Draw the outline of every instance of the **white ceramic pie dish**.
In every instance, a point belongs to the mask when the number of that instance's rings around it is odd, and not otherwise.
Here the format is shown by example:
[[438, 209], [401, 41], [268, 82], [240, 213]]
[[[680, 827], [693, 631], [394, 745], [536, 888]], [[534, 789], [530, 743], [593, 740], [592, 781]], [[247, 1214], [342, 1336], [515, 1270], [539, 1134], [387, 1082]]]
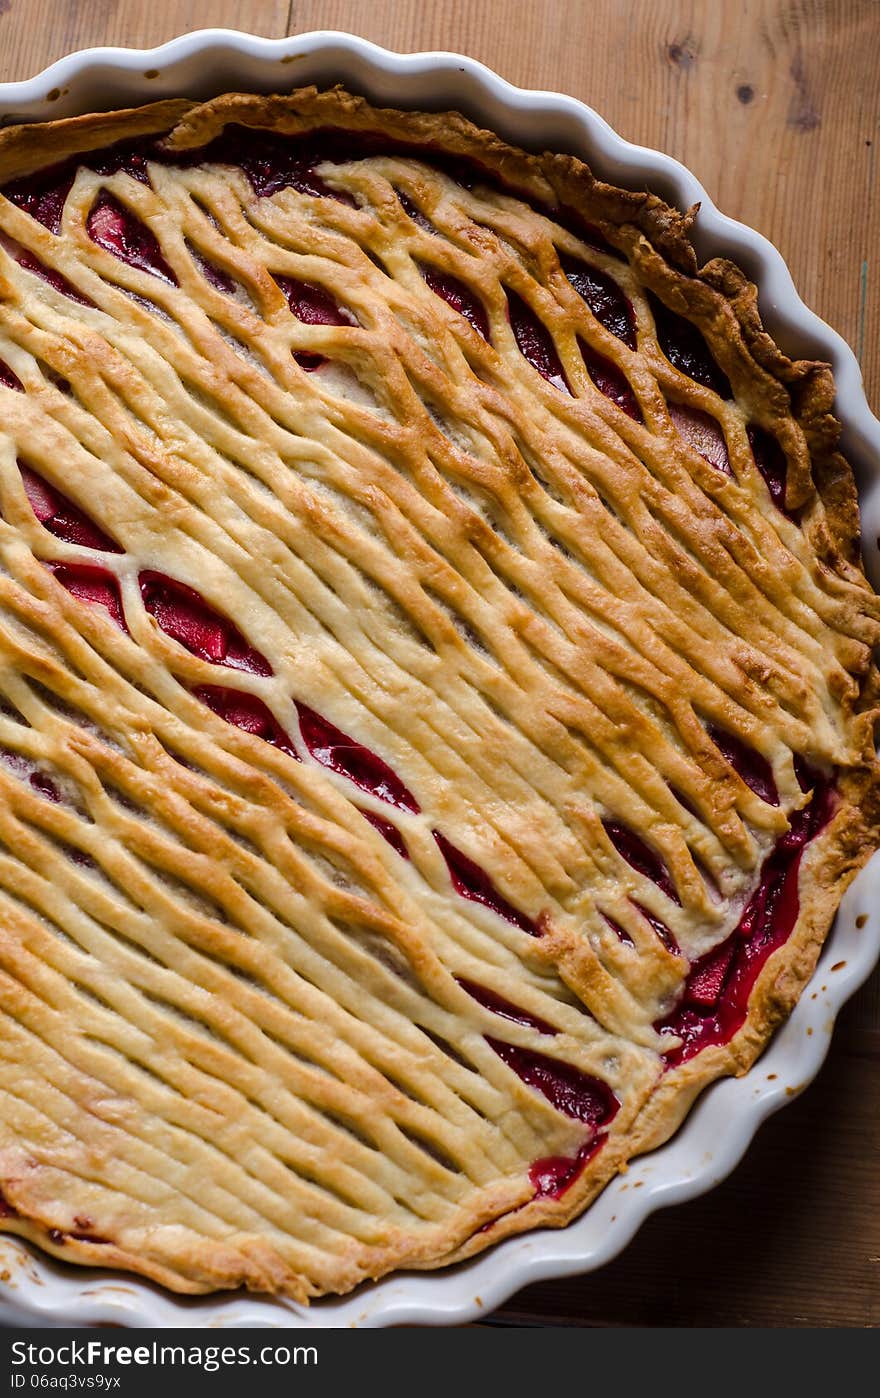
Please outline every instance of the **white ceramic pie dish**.
[[[719, 1081], [705, 1094], [675, 1137], [615, 1180], [582, 1217], [563, 1230], [526, 1234], [453, 1269], [421, 1275], [401, 1274], [305, 1309], [291, 1302], [231, 1295], [183, 1299], [122, 1274], [64, 1267], [9, 1237], [0, 1240], [0, 1316], [19, 1324], [121, 1324], [131, 1326], [373, 1326], [406, 1323], [451, 1324], [484, 1316], [527, 1282], [597, 1269], [621, 1251], [651, 1211], [695, 1197], [723, 1179], [740, 1160], [759, 1124], [810, 1081], [826, 1056], [836, 1012], [874, 968], [880, 953], [880, 854], [849, 889], [811, 982], [791, 1017], [752, 1070], [743, 1079]], [[342, 84], [388, 105], [458, 109], [525, 147], [570, 150], [586, 159], [598, 174], [626, 187], [649, 187], [680, 208], [701, 202], [694, 240], [701, 258], [721, 254], [739, 263], [759, 287], [761, 312], [769, 329], [787, 353], [830, 361], [838, 387], [837, 410], [845, 426], [844, 444], [859, 478], [866, 561], [875, 586], [880, 586], [880, 424], [867, 407], [857, 360], [843, 340], [800, 301], [780, 253], [761, 235], [719, 213], [695, 177], [671, 157], [624, 141], [590, 108], [562, 94], [517, 89], [472, 59], [449, 53], [395, 54], [350, 35], [325, 31], [274, 41], [222, 30], [203, 30], [149, 51], [102, 48], [69, 55], [31, 80], [0, 85], [0, 123], [41, 120], [180, 95], [208, 97], [227, 90], [282, 91], [311, 82]]]

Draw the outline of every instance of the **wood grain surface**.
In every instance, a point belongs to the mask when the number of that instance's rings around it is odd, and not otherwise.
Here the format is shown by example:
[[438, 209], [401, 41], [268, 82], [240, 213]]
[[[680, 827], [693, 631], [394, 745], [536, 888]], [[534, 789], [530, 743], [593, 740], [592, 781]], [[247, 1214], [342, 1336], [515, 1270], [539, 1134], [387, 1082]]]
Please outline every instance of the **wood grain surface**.
[[[69, 50], [98, 44], [151, 46], [195, 27], [230, 27], [274, 37], [322, 28], [349, 30], [396, 50], [452, 49], [469, 53], [520, 85], [561, 90], [591, 103], [625, 138], [661, 148], [691, 167], [723, 210], [762, 231], [780, 248], [807, 303], [845, 336], [860, 359], [870, 402], [880, 408], [880, 210], [875, 171], [880, 133], [880, 5], [877, 0], [366, 0], [0, 0], [0, 81], [29, 77]], [[763, 1128], [739, 1170], [708, 1197], [652, 1217], [621, 1258], [592, 1276], [536, 1285], [522, 1292], [492, 1317], [492, 1323], [594, 1325], [879, 1326], [880, 1301], [880, 977], [875, 976], [842, 1014], [825, 1070], [803, 1096]]]

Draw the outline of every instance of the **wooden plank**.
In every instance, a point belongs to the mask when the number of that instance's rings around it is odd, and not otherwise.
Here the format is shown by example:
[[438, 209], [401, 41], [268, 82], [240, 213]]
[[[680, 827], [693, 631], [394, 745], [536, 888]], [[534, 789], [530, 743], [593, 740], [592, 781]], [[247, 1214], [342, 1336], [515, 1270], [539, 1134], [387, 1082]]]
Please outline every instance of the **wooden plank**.
[[153, 47], [188, 31], [206, 27], [238, 29], [270, 37], [284, 36], [290, 7], [289, 0], [213, 0], [209, 7], [198, 0], [73, 0], [0, 0], [0, 82], [28, 78], [69, 52], [93, 46]]
[[[844, 334], [860, 356], [869, 396], [880, 400], [880, 320], [877, 291], [880, 212], [875, 170], [880, 136], [880, 20], [876, 0], [742, 0], [736, 5], [694, 0], [432, 0], [216, 0], [209, 10], [192, 0], [78, 0], [0, 0], [0, 81], [30, 76], [67, 51], [94, 44], [149, 46], [206, 23], [275, 36], [318, 28], [347, 29], [401, 51], [446, 48], [471, 53], [517, 84], [564, 91], [590, 102], [627, 138], [663, 149], [690, 165], [723, 210], [765, 232], [784, 253], [805, 301]], [[623, 1256], [595, 1276], [532, 1286], [501, 1310], [497, 1319], [532, 1324], [880, 1325], [880, 1187], [875, 1166], [880, 1150], [880, 977], [875, 976], [844, 1014], [826, 1068], [812, 1089], [763, 1128], [741, 1168], [705, 1199], [652, 1218]]]

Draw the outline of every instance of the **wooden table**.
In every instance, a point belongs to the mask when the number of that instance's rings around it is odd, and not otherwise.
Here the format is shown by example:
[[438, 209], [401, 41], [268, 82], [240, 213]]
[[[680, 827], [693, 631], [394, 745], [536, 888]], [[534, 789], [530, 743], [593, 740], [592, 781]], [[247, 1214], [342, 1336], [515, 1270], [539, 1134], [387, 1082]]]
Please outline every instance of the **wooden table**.
[[[873, 0], [563, 0], [216, 0], [89, 0], [0, 0], [0, 80], [28, 77], [68, 50], [98, 44], [148, 46], [209, 23], [277, 37], [318, 28], [349, 29], [396, 50], [455, 48], [481, 59], [517, 84], [565, 91], [591, 103], [627, 138], [666, 150], [692, 167], [722, 209], [766, 233], [784, 253], [804, 300], [843, 334], [860, 356], [870, 400], [880, 407], [880, 318], [877, 293], [880, 198], [874, 186], [880, 135], [880, 6]], [[494, 1320], [525, 1324], [632, 1325], [880, 1325], [880, 977], [876, 976], [843, 1013], [826, 1068], [803, 1097], [764, 1127], [736, 1175], [708, 1197], [654, 1217], [622, 1257], [594, 1276], [530, 1287], [501, 1309]]]

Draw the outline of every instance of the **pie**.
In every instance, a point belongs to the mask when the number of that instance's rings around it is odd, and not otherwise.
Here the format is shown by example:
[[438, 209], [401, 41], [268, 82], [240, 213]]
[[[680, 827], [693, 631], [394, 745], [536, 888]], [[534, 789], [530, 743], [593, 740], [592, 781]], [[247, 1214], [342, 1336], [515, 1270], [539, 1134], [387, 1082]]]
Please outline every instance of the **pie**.
[[169, 102], [0, 132], [0, 1027], [2, 1225], [68, 1261], [131, 1270], [185, 1293], [243, 1286], [306, 1301], [394, 1270], [445, 1266], [525, 1229], [566, 1224], [635, 1156], [668, 1138], [709, 1081], [749, 1068], [806, 983], [845, 886], [878, 843], [877, 674], [880, 603], [861, 572], [854, 476], [839, 451], [829, 367], [787, 358], [760, 325], [755, 287], [726, 260], [698, 267], [689, 237], [694, 215], [601, 183], [574, 157], [520, 152], [457, 115], [378, 110], [342, 89]]

